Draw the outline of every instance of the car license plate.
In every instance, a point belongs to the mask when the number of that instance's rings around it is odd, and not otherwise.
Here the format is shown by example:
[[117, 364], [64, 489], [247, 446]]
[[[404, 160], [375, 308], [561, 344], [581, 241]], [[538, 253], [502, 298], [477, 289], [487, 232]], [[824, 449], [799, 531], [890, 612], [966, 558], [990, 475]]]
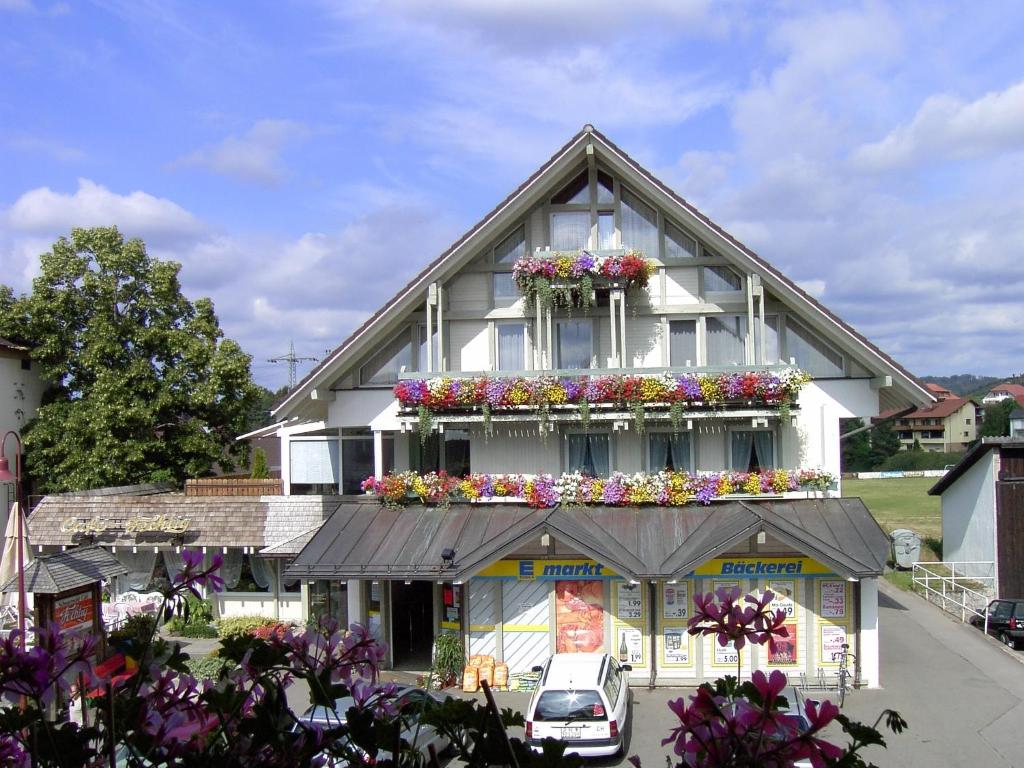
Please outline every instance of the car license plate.
[[569, 740], [580, 739], [581, 735], [581, 727], [566, 727], [561, 729], [562, 739]]

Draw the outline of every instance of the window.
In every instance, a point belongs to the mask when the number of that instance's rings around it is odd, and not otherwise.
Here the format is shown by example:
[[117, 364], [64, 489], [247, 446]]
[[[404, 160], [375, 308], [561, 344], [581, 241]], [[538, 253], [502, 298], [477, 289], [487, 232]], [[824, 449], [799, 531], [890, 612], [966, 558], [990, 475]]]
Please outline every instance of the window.
[[410, 441], [410, 467], [419, 473], [434, 472], [443, 470], [452, 476], [462, 477], [470, 473], [470, 442], [468, 430], [446, 429], [443, 435], [436, 433], [431, 433], [423, 444], [419, 439]]
[[669, 322], [669, 349], [670, 365], [675, 367], [682, 366], [694, 366], [698, 364], [697, 357], [696, 320], [674, 320]]
[[504, 264], [510, 264], [514, 262], [525, 255], [526, 246], [525, 237], [525, 228], [520, 226], [494, 248], [494, 259], [495, 263]]
[[492, 275], [493, 287], [493, 295], [496, 302], [505, 302], [518, 300], [520, 295], [514, 277], [513, 273], [497, 272]]
[[795, 359], [797, 366], [816, 377], [842, 376], [844, 372], [843, 356], [808, 330], [792, 317], [788, 317], [786, 323], [785, 347], [787, 357]]
[[[767, 365], [780, 362], [779, 344], [778, 316], [772, 315], [766, 315], [764, 325], [764, 359], [757, 362]], [[755, 359], [760, 355], [761, 343], [761, 323], [755, 318]]]
[[613, 212], [602, 212], [598, 214], [598, 243], [597, 248], [600, 250], [610, 250], [615, 248], [615, 239], [614, 216]]
[[320, 438], [293, 440], [289, 442], [290, 473], [290, 481], [293, 485], [292, 491], [295, 492], [295, 486], [310, 486], [301, 490], [313, 493], [336, 493], [338, 485], [339, 459], [339, 446], [337, 438]]
[[22, 358], [20, 362], [20, 366], [21, 370], [27, 371], [31, 370], [31, 360], [27, 358]]
[[504, 323], [496, 326], [496, 355], [497, 371], [516, 371], [525, 370], [525, 325], [521, 323]]
[[679, 433], [659, 432], [651, 432], [649, 436], [649, 472], [672, 471], [685, 471], [689, 472], [693, 470], [690, 434], [686, 432]]
[[965, 423], [966, 425], [970, 425], [971, 423], [971, 418], [965, 418]]
[[737, 430], [731, 432], [731, 465], [733, 470], [744, 472], [755, 472], [765, 469], [771, 469], [774, 465], [774, 437], [772, 431], [758, 430]]
[[595, 434], [573, 433], [567, 435], [568, 450], [567, 465], [567, 473], [577, 472], [594, 477], [607, 477], [610, 471], [609, 452], [609, 436], [605, 434]]
[[590, 231], [590, 212], [577, 212], [555, 212], [551, 214], [551, 246], [555, 251], [568, 250], [578, 250], [588, 247]]
[[605, 172], [599, 170], [597, 173], [597, 204], [610, 204], [614, 202], [613, 184], [613, 180], [611, 176]]
[[577, 176], [565, 187], [551, 198], [551, 203], [556, 205], [575, 204], [589, 204], [588, 171], [583, 171]]
[[[418, 329], [419, 343], [417, 359], [411, 362], [410, 370], [423, 371], [427, 370], [428, 351], [427, 338], [427, 330], [426, 325], [419, 325]], [[438, 360], [440, 356], [440, 351], [438, 348], [438, 330], [436, 326], [432, 330], [433, 365], [431, 367], [431, 371], [438, 371], [440, 367]]]
[[586, 369], [592, 367], [593, 349], [593, 322], [587, 318], [582, 320], [560, 320], [557, 324], [557, 357], [556, 366], [561, 369]]
[[747, 326], [747, 320], [745, 316], [735, 315], [720, 315], [706, 318], [707, 354], [707, 366], [720, 366], [741, 365], [745, 363], [745, 346]]
[[604, 691], [610, 707], [614, 708], [618, 699], [621, 683], [621, 678], [619, 664], [613, 661], [608, 666], [608, 670], [604, 686]]
[[621, 229], [622, 247], [641, 251], [645, 256], [655, 258], [659, 257], [657, 215], [655, 210], [649, 206], [628, 190], [623, 189], [621, 195]]
[[371, 384], [394, 384], [398, 379], [399, 372], [413, 370], [411, 335], [407, 328], [401, 331], [395, 338], [383, 347], [360, 369], [360, 383], [364, 385]]
[[742, 290], [742, 281], [741, 277], [728, 267], [720, 266], [709, 266], [703, 268], [704, 288], [705, 293], [718, 292], [736, 292]]
[[693, 238], [671, 223], [666, 223], [665, 233], [666, 259], [693, 258], [697, 256], [697, 241]]
[[[361, 482], [375, 473], [374, 440], [372, 431], [368, 428], [345, 428], [342, 433], [341, 444], [341, 459], [342, 493], [348, 495], [357, 495], [362, 493]], [[394, 439], [389, 436], [382, 439], [382, 461], [384, 474], [394, 470]]]

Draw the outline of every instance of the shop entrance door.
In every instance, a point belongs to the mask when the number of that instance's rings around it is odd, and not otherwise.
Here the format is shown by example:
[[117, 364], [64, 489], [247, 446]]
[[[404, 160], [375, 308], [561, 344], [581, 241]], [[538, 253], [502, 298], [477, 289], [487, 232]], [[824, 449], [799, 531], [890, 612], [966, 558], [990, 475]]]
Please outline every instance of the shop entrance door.
[[391, 638], [394, 668], [421, 671], [429, 669], [434, 635], [434, 600], [433, 583], [429, 581], [413, 581], [408, 584], [394, 580], [391, 584]]

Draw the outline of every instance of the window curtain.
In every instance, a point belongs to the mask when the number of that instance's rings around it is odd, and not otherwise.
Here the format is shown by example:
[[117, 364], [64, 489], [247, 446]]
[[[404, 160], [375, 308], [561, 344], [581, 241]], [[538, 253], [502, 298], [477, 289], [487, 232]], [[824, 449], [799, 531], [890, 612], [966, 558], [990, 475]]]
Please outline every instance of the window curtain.
[[570, 434], [568, 437], [568, 471], [571, 472], [583, 471], [584, 464], [587, 445], [586, 435], [580, 434]]
[[739, 471], [748, 471], [751, 461], [754, 443], [753, 433], [749, 431], [734, 431], [732, 434], [732, 469]]
[[678, 433], [670, 436], [669, 445], [671, 449], [673, 464], [676, 471], [692, 471], [690, 459], [690, 437], [689, 433]]
[[142, 591], [147, 589], [152, 580], [156, 562], [157, 553], [151, 550], [136, 552], [118, 549], [115, 554], [118, 561], [128, 569], [128, 574], [118, 578], [119, 592], [128, 591]]
[[707, 364], [711, 366], [740, 365], [745, 363], [744, 347], [746, 334], [746, 327], [745, 318], [738, 316], [727, 316], [725, 317], [710, 317], [706, 319], [707, 339]]
[[223, 563], [219, 572], [225, 583], [226, 590], [231, 591], [237, 587], [240, 579], [243, 557], [242, 550], [238, 548], [228, 548], [226, 553], [222, 555], [223, 559]]
[[650, 471], [655, 472], [659, 472], [669, 467], [670, 451], [670, 444], [669, 435], [665, 433], [652, 433], [650, 436]]
[[691, 366], [697, 366], [696, 320], [679, 320], [670, 322], [670, 365], [675, 366], [685, 366], [689, 360]]
[[795, 321], [787, 318], [786, 331], [786, 348], [788, 356], [794, 358], [799, 367], [815, 376], [843, 376], [843, 359], [841, 355]]
[[182, 570], [184, 564], [184, 560], [181, 554], [172, 550], [166, 550], [162, 552], [163, 562], [169, 578], [172, 583]]
[[517, 371], [525, 369], [525, 326], [518, 325], [498, 325], [498, 369], [504, 371]]
[[774, 465], [773, 450], [773, 436], [771, 432], [765, 431], [758, 431], [753, 433], [753, 437], [756, 461], [758, 469], [766, 469], [770, 468]]
[[690, 438], [689, 433], [651, 433], [650, 438], [650, 449], [651, 461], [650, 468], [653, 473], [668, 469], [674, 471], [691, 471], [690, 460]]
[[262, 557], [255, 555], [249, 555], [249, 560], [250, 568], [254, 581], [259, 588], [264, 589], [268, 589], [271, 585], [274, 573], [272, 562], [267, 558]]
[[609, 473], [609, 439], [607, 435], [587, 435], [587, 443], [590, 450], [591, 460], [594, 476], [599, 477], [606, 477]]
[[588, 247], [590, 231], [590, 212], [557, 212], [551, 214], [551, 240], [552, 248], [556, 250], [576, 250]]

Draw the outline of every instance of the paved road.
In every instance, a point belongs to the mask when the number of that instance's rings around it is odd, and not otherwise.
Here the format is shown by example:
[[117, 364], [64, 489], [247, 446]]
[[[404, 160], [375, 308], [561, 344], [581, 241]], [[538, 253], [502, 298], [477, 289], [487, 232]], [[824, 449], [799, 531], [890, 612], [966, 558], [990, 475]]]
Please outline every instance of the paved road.
[[[883, 690], [856, 691], [848, 696], [844, 712], [855, 719], [871, 723], [886, 707], [900, 711], [911, 727], [901, 735], [888, 734], [889, 749], [872, 748], [864, 755], [880, 767], [922, 768], [927, 767], [1003, 768], [1024, 765], [1024, 651], [1011, 651], [993, 639], [946, 616], [915, 594], [902, 592], [882, 582], [880, 592], [882, 675]], [[663, 768], [669, 748], [659, 745], [674, 723], [666, 702], [692, 692], [686, 689], [635, 690], [631, 738], [627, 754], [637, 754], [647, 768]], [[524, 711], [528, 698], [526, 694], [498, 693], [498, 704]], [[295, 685], [288, 696], [298, 712], [304, 707], [304, 692]], [[597, 762], [599, 766], [626, 765], [622, 759]]]

